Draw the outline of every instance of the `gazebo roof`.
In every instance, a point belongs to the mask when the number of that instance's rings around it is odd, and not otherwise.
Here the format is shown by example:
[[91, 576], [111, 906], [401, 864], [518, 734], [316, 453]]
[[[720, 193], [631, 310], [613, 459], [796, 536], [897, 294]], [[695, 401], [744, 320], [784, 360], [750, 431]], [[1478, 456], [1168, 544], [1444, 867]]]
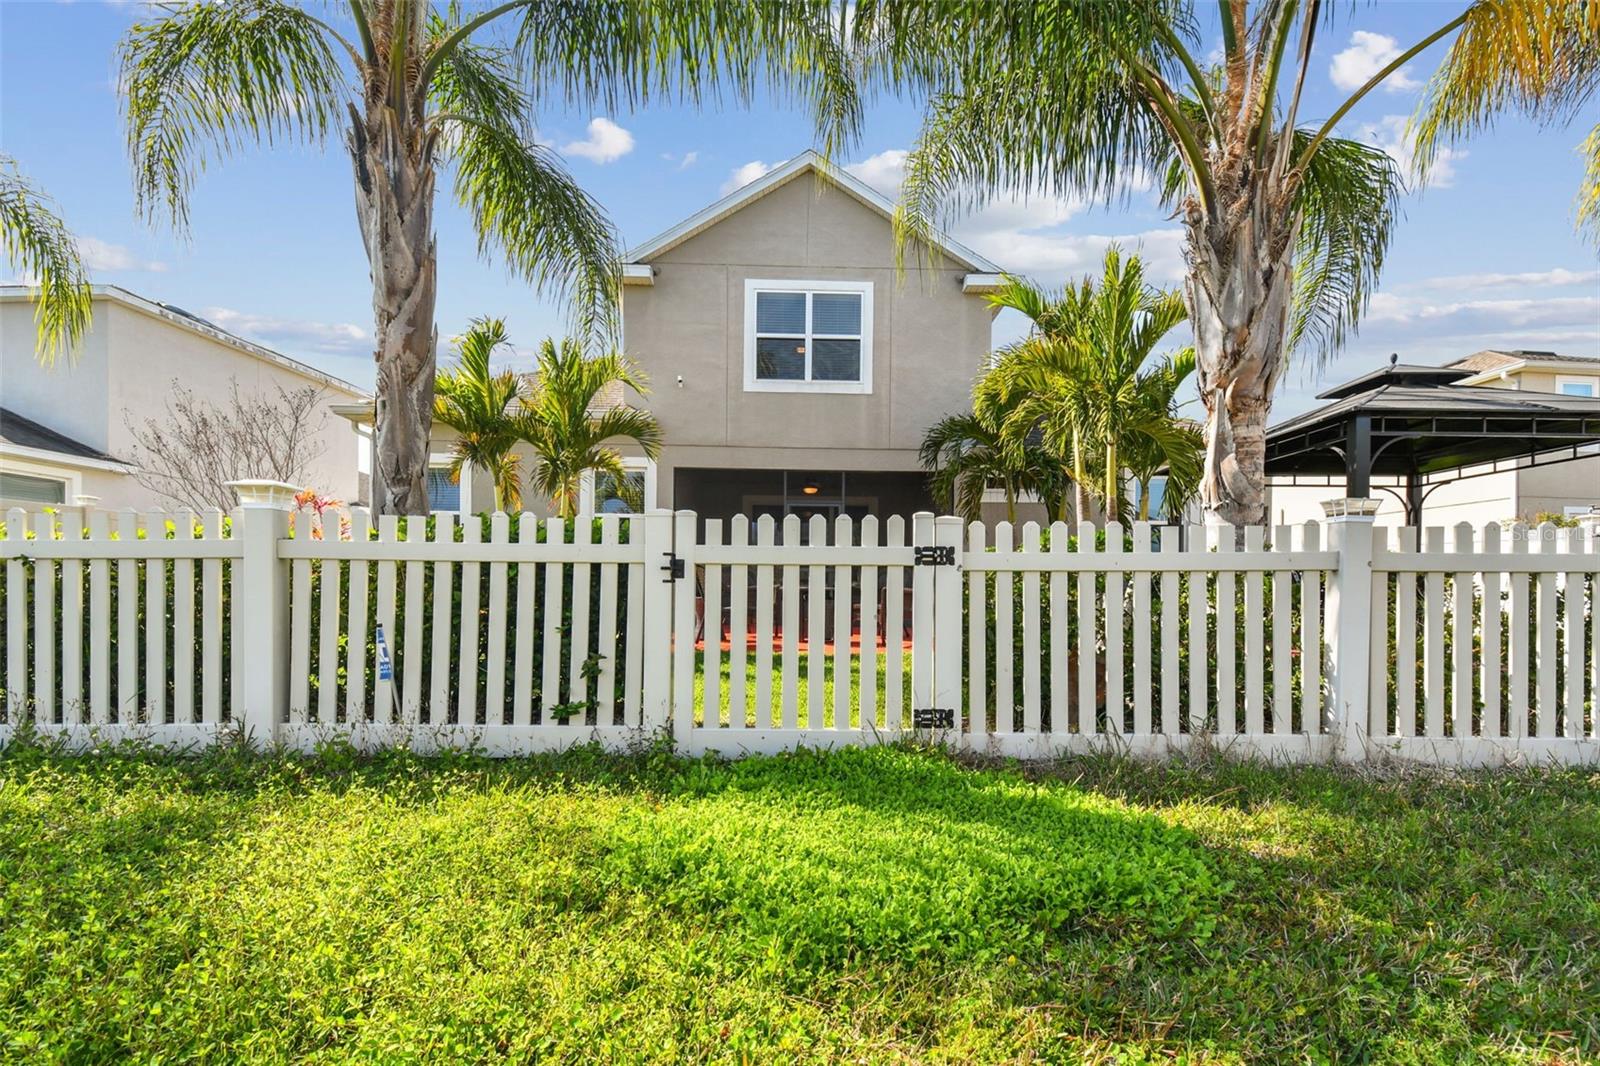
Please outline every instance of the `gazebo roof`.
[[1473, 375], [1469, 369], [1392, 365], [1328, 390], [1318, 396], [1331, 402], [1268, 429], [1266, 444], [1266, 472], [1270, 475], [1351, 473], [1360, 451], [1368, 452], [1367, 474], [1416, 475], [1435, 473], [1600, 442], [1600, 399], [1559, 394], [1453, 384]]

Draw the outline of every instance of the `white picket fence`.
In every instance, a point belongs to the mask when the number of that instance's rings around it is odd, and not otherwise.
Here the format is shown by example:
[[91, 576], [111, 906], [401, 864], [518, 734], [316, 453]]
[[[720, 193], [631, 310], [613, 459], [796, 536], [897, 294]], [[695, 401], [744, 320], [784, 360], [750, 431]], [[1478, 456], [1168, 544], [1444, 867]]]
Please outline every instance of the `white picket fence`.
[[667, 734], [681, 752], [744, 753], [883, 742], [913, 736], [973, 751], [1032, 759], [1109, 748], [1153, 757], [1199, 745], [1286, 760], [1401, 758], [1448, 764], [1598, 761], [1600, 539], [1552, 527], [1474, 530], [1375, 531], [1365, 516], [1262, 531], [1199, 527], [985, 526], [924, 514], [913, 519], [701, 521], [690, 511], [566, 522], [512, 517], [404, 519], [290, 513], [283, 490], [265, 489], [232, 515], [92, 513], [85, 529], [50, 514], [9, 513], [3, 541], [3, 744], [22, 730], [84, 748], [124, 739], [189, 748], [236, 738], [303, 749], [343, 738], [359, 746], [469, 747], [506, 755], [594, 742], [617, 748]]

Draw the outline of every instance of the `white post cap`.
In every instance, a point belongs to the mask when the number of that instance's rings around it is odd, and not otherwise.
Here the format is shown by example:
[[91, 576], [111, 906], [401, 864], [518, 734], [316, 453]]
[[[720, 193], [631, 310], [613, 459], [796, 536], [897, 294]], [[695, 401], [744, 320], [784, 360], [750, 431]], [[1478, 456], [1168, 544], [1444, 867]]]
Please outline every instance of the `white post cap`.
[[101, 497], [97, 495], [87, 494], [78, 494], [73, 497], [74, 502], [74, 506], [86, 509], [94, 508], [99, 502]]
[[1345, 497], [1323, 501], [1322, 505], [1325, 515], [1329, 518], [1360, 518], [1373, 519], [1382, 503], [1379, 499], [1371, 497]]
[[295, 506], [294, 499], [303, 489], [299, 486], [268, 479], [245, 479], [225, 483], [237, 493], [242, 507], [253, 507], [283, 510], [293, 510]]

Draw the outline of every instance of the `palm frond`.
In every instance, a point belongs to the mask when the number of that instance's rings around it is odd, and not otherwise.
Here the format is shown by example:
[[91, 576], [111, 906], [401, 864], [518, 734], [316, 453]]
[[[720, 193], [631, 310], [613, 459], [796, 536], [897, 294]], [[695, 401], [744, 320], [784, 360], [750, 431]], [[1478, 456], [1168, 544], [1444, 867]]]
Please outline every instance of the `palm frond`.
[[345, 78], [326, 27], [303, 10], [280, 0], [240, 0], [230, 3], [188, 3], [166, 9], [164, 17], [133, 25], [120, 44], [120, 80], [137, 209], [147, 219], [164, 209], [177, 231], [187, 231], [189, 197], [196, 175], [209, 164], [251, 145], [286, 140], [323, 141], [337, 126], [346, 94]]
[[34, 292], [37, 356], [48, 366], [64, 351], [75, 351], [91, 322], [92, 290], [74, 238], [54, 208], [54, 204], [19, 172], [13, 159], [0, 155], [0, 246], [8, 262], [22, 274]]

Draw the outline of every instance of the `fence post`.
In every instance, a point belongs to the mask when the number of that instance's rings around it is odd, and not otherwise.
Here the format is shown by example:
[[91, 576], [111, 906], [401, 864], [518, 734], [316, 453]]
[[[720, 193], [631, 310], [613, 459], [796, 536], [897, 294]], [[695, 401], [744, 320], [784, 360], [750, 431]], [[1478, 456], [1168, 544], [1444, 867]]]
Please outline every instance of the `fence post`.
[[279, 724], [287, 715], [289, 688], [289, 572], [287, 562], [278, 558], [278, 542], [286, 537], [297, 486], [270, 480], [247, 480], [228, 483], [241, 500], [233, 536], [241, 540], [242, 553], [232, 595], [235, 624], [233, 638], [243, 646], [235, 649], [234, 661], [242, 664], [242, 706], [234, 709], [234, 721], [241, 726], [249, 743], [271, 749], [279, 740]]
[[[962, 556], [963, 521], [957, 516], [940, 516], [934, 519], [934, 545], [952, 552], [955, 564], [936, 566], [934, 580], [934, 616], [933, 707], [951, 709], [953, 722], [950, 747], [960, 747], [962, 739], [962, 666], [964, 661], [962, 637], [963, 603]], [[983, 708], [973, 708], [969, 711], [975, 716], [982, 712]]]
[[[689, 746], [694, 726], [694, 691], [697, 595], [696, 554], [697, 514], [690, 510], [674, 512], [672, 549], [675, 564], [681, 568], [681, 574], [669, 586], [673, 597], [672, 628], [673, 665], [673, 725], [674, 743], [681, 754], [690, 754]], [[709, 714], [719, 713], [714, 707]]]
[[1331, 500], [1323, 504], [1328, 520], [1331, 548], [1338, 554], [1338, 568], [1332, 578], [1326, 599], [1330, 689], [1332, 696], [1332, 718], [1330, 728], [1337, 760], [1348, 762], [1360, 761], [1364, 756], [1364, 736], [1368, 728], [1372, 652], [1371, 613], [1373, 572], [1374, 516], [1379, 501], [1366, 497]]
[[641, 726], [646, 733], [659, 733], [671, 722], [671, 664], [673, 595], [675, 583], [663, 569], [671, 560], [673, 549], [673, 513], [663, 509], [652, 509], [637, 521], [643, 526], [643, 634]]

